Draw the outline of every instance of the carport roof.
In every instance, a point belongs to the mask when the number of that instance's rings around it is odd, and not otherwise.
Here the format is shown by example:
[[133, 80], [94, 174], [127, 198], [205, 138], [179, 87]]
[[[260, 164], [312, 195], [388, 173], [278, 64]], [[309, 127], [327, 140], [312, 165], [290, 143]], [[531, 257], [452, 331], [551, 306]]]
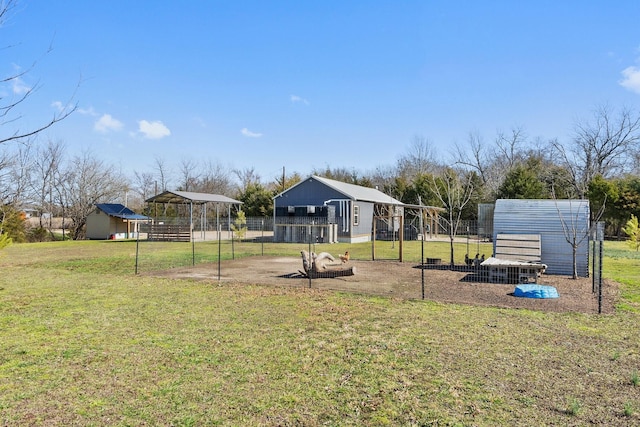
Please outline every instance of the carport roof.
[[221, 203], [234, 204], [242, 204], [243, 202], [221, 195], [214, 194], [193, 192], [177, 191], [165, 191], [146, 200], [147, 203], [183, 203], [187, 202], [200, 203], [209, 203], [207, 202], [223, 204]]

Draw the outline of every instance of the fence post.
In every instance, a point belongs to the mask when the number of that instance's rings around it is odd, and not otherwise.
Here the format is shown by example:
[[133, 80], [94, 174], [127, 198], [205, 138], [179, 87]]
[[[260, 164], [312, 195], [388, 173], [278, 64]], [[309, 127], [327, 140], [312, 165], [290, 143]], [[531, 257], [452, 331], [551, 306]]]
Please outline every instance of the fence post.
[[424, 232], [424, 228], [423, 213], [421, 209], [420, 213], [421, 233], [422, 233], [421, 242], [421, 278], [422, 296], [422, 300], [426, 299], [425, 298], [425, 275], [424, 268], [425, 270], [424, 259], [424, 243], [425, 237]]
[[[593, 243], [592, 252], [593, 252], [592, 257], [592, 293], [596, 293], [596, 287], [597, 275], [596, 271], [597, 265], [597, 256], [596, 252], [597, 244], [597, 239], [594, 239]], [[595, 233], [597, 237], [597, 230]]]
[[313, 226], [309, 225], [308, 241], [309, 267], [308, 278], [309, 284], [309, 288], [313, 287], [312, 286], [312, 280], [311, 275], [313, 268], [313, 259], [311, 247], [312, 243], [312, 227]]
[[602, 312], [602, 267], [603, 261], [602, 263], [603, 255], [603, 241], [599, 241], [599, 275], [599, 281], [598, 308], [598, 313], [601, 314]]
[[139, 252], [139, 248], [140, 232], [138, 232], [136, 242], [136, 247], [135, 266], [135, 273], [137, 276], [138, 272], [138, 268]]

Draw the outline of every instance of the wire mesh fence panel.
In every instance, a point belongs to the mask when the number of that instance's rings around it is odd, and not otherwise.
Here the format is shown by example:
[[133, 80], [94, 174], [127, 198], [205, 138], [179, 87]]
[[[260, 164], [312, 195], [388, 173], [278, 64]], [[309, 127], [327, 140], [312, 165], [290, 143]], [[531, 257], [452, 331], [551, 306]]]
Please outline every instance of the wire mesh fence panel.
[[[146, 271], [164, 268], [185, 267], [192, 265], [249, 256], [281, 255], [296, 256], [310, 245], [330, 251], [335, 255], [349, 251], [353, 259], [373, 260], [373, 242], [377, 259], [398, 259], [399, 232], [403, 232], [403, 261], [428, 265], [432, 268], [476, 268], [482, 261], [494, 256], [496, 248], [495, 235], [487, 236], [478, 221], [466, 221], [457, 226], [457, 235], [451, 236], [446, 223], [438, 223], [438, 233], [427, 233], [415, 219], [408, 224], [403, 224], [399, 221], [382, 221], [375, 229], [377, 234], [374, 243], [373, 224], [367, 240], [359, 242], [344, 242], [331, 223], [322, 218], [297, 218], [249, 217], [238, 223], [238, 217], [222, 217], [203, 224], [196, 221], [190, 230], [187, 220], [164, 218], [156, 224], [141, 226], [136, 257], [139, 270]], [[595, 234], [552, 232], [545, 230], [519, 230], [524, 234], [533, 233], [541, 235], [541, 262], [547, 265], [546, 274], [572, 275], [575, 267], [579, 277], [594, 276], [594, 293], [601, 278], [601, 258], [598, 250], [590, 242], [598, 239]]]

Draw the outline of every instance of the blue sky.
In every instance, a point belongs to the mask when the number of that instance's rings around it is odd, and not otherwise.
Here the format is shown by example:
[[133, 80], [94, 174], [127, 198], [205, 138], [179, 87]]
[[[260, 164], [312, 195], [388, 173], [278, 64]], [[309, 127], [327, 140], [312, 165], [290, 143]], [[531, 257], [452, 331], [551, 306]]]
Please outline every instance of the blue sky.
[[477, 132], [487, 141], [515, 126], [524, 128], [529, 137], [555, 138], [568, 142], [576, 120], [588, 119], [596, 106], [606, 104], [640, 109], [640, 2], [634, 1], [317, 1], [74, 1], [22, 0], [0, 31], [5, 48], [1, 50], [3, 77], [28, 68], [36, 61], [35, 67], [23, 78], [0, 87], [6, 98], [12, 90], [39, 85], [37, 93], [22, 107], [21, 128], [49, 119], [55, 108], [73, 96], [79, 111], [39, 137], [64, 142], [70, 154], [87, 149], [131, 175], [135, 171], [151, 171], [157, 155], [177, 170], [182, 159], [213, 161], [234, 169], [253, 168], [268, 182], [283, 171], [309, 174], [313, 168], [342, 167], [362, 172], [395, 164], [396, 159], [407, 152], [415, 136], [429, 140], [445, 160], [455, 144], [465, 145], [469, 132]]

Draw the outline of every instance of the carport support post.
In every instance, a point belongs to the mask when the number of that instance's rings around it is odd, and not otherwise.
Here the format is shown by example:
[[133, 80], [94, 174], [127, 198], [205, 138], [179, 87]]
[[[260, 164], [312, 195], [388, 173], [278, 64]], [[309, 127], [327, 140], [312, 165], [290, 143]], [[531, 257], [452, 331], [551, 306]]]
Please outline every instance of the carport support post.
[[193, 203], [191, 200], [190, 205], [190, 232], [192, 247], [192, 265], [195, 265], [195, 243], [193, 225]]
[[217, 203], [216, 206], [216, 226], [217, 230], [218, 248], [218, 280], [220, 283], [221, 277], [221, 227], [219, 221], [219, 207]]
[[312, 228], [310, 224], [309, 229], [309, 238], [308, 243], [309, 249], [308, 247], [309, 259], [309, 269], [308, 274], [309, 288], [313, 287], [312, 286], [312, 280], [311, 275], [313, 268], [313, 258], [311, 250], [311, 242], [312, 238], [311, 236], [312, 232]]

